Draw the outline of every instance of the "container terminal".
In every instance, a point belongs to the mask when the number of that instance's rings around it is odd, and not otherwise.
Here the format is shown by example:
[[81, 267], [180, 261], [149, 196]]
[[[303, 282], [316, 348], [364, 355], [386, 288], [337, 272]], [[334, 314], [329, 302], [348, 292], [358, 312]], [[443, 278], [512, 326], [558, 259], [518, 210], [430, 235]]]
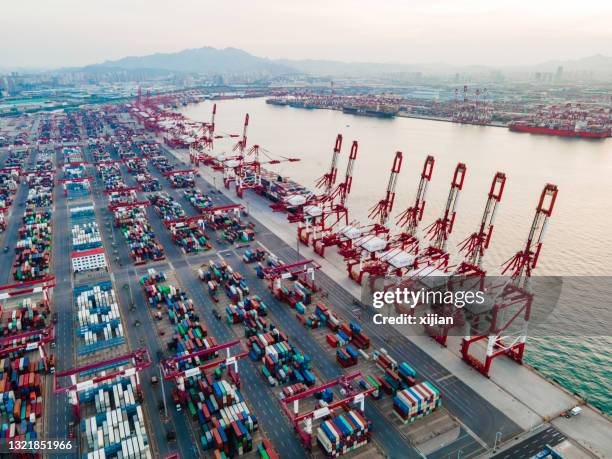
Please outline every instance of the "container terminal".
[[[461, 248], [465, 261], [450, 267], [448, 244], [468, 164], [457, 164], [443, 214], [428, 226], [420, 222], [436, 158], [426, 158], [412, 207], [394, 210], [397, 177], [402, 172], [403, 154], [398, 151], [389, 165], [389, 180], [366, 223], [349, 218], [353, 168], [359, 165], [359, 143], [339, 136], [330, 144], [331, 164], [312, 189], [271, 171], [275, 164], [299, 162], [301, 157], [272, 157], [248, 137], [249, 115], [238, 121], [243, 132], [227, 134], [215, 124], [216, 105], [207, 123], [186, 119], [173, 109], [182, 104], [181, 94], [154, 96], [140, 94], [127, 102], [2, 120], [2, 135], [10, 141], [1, 149], [2, 247], [0, 264], [2, 425], [3, 439], [62, 441], [66, 451], [52, 453], [66, 458], [313, 457], [611, 457], [610, 419], [521, 363], [527, 339], [504, 336], [502, 323], [495, 333], [454, 338], [445, 327], [429, 327], [422, 336], [407, 337], [390, 325], [384, 337], [372, 322], [366, 294], [372, 279], [383, 279], [386, 286], [405, 285], [432, 279], [449, 279], [457, 272], [474, 280], [486, 276], [482, 263], [493, 229], [497, 204], [503, 199], [505, 173], [497, 172], [486, 195], [482, 223]], [[510, 291], [525, 313], [529, 301], [527, 280], [545, 254], [544, 231], [562, 194], [554, 184], [542, 184], [533, 222], [524, 222], [527, 241], [502, 268], [513, 280]], [[349, 151], [345, 166], [339, 174], [341, 151]], [[232, 153], [220, 153], [223, 142], [234, 145]], [[399, 233], [390, 222], [398, 218]]]

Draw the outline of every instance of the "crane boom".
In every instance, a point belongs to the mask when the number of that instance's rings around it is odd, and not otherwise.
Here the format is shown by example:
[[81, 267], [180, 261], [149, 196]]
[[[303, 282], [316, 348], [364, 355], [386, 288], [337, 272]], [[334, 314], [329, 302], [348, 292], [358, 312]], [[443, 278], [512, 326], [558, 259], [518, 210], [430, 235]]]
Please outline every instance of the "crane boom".
[[455, 170], [452, 181], [443, 216], [429, 226], [427, 233], [433, 242], [432, 246], [437, 249], [444, 251], [448, 237], [452, 232], [456, 215], [456, 208], [459, 196], [463, 186], [466, 172], [466, 167], [464, 163], [458, 163]]
[[345, 175], [345, 179], [343, 183], [340, 183], [330, 195], [330, 198], [333, 200], [339, 197], [339, 204], [341, 207], [345, 207], [346, 200], [351, 191], [353, 176], [353, 172], [355, 161], [357, 157], [358, 149], [358, 141], [353, 141], [350, 152], [347, 164]]
[[373, 220], [378, 218], [378, 222], [381, 226], [385, 225], [392, 210], [395, 198], [395, 193], [397, 182], [403, 159], [403, 155], [401, 151], [397, 151], [394, 160], [389, 179], [386, 195], [384, 199], [379, 201], [370, 211], [369, 218]]
[[465, 255], [467, 263], [478, 268], [482, 265], [482, 260], [485, 251], [489, 246], [494, 226], [497, 209], [502, 197], [506, 181], [506, 175], [501, 172], [497, 172], [493, 179], [488, 195], [488, 197], [478, 231], [473, 233], [459, 244], [459, 250]]
[[502, 272], [502, 276], [508, 272], [518, 283], [525, 277], [530, 277], [532, 271], [536, 266], [541, 250], [549, 218], [551, 217], [558, 193], [558, 186], [551, 184], [547, 184], [542, 191], [540, 198], [525, 246], [522, 250], [517, 252], [513, 257], [504, 263]]
[[343, 137], [339, 133], [336, 138], [335, 144], [332, 155], [332, 159], [330, 167], [329, 172], [325, 173], [316, 183], [316, 188], [323, 188], [326, 195], [329, 195], [332, 190], [332, 188], [336, 181], [337, 175], [337, 167], [338, 157], [341, 150]]
[[429, 155], [425, 160], [416, 196], [415, 203], [413, 206], [408, 208], [398, 216], [397, 223], [399, 226], [407, 228], [407, 232], [411, 235], [415, 235], [419, 222], [422, 218], [425, 209], [427, 189], [432, 176], [435, 160], [433, 156]]

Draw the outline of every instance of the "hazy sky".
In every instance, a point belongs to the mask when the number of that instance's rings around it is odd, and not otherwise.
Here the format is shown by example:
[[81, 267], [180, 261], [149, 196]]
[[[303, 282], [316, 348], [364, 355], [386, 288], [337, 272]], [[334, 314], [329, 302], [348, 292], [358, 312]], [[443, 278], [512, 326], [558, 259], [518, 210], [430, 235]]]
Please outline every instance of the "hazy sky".
[[0, 67], [15, 66], [40, 67], [82, 65], [126, 56], [175, 51], [204, 46], [241, 48], [256, 55], [274, 58], [314, 58], [354, 61], [435, 62], [478, 64], [528, 64], [553, 59], [573, 59], [599, 53], [612, 55], [612, 0], [249, 0], [239, 1], [175, 0], [4, 0], [0, 15]]

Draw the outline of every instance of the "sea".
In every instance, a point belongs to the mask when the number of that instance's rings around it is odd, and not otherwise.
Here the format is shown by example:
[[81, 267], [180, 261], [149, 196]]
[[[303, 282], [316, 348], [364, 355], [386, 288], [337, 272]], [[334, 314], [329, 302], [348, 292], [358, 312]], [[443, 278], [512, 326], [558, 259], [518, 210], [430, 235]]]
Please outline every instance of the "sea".
[[[241, 134], [245, 113], [250, 115], [247, 137], [249, 145], [259, 145], [263, 153], [261, 158], [298, 157], [299, 163], [281, 163], [273, 169], [312, 189], [316, 180], [328, 170], [336, 135], [342, 133], [344, 141], [338, 167], [338, 182], [343, 176], [352, 140], [358, 140], [359, 150], [354, 172], [353, 188], [348, 202], [352, 218], [365, 223], [370, 208], [384, 196], [393, 159], [397, 150], [403, 152], [403, 165], [398, 181], [394, 215], [412, 205], [425, 158], [428, 154], [436, 157], [433, 177], [428, 190], [423, 227], [440, 216], [445, 206], [453, 173], [458, 162], [466, 163], [467, 172], [457, 209], [457, 217], [448, 247], [455, 247], [478, 227], [492, 179], [498, 170], [507, 175], [506, 187], [497, 215], [491, 244], [483, 263], [490, 274], [499, 274], [501, 265], [524, 246], [541, 192], [545, 184], [552, 183], [559, 187], [559, 195], [548, 227], [536, 273], [542, 276], [566, 276], [589, 279], [588, 285], [607, 283], [612, 276], [612, 138], [601, 140], [566, 138], [510, 132], [507, 128], [464, 125], [447, 122], [400, 117], [385, 119], [345, 114], [339, 111], [285, 107], [266, 104], [265, 98], [217, 100], [216, 135]], [[566, 320], [603, 322], [603, 332], [566, 333], [563, 329], [557, 336], [539, 336], [528, 339], [525, 359], [527, 363], [605, 413], [612, 414], [612, 324], [604, 319], [612, 309], [610, 288], [593, 289], [595, 307], [577, 307]], [[182, 113], [193, 120], [210, 121], [213, 101], [182, 107]], [[237, 139], [229, 137], [215, 141], [215, 153], [230, 153]]]

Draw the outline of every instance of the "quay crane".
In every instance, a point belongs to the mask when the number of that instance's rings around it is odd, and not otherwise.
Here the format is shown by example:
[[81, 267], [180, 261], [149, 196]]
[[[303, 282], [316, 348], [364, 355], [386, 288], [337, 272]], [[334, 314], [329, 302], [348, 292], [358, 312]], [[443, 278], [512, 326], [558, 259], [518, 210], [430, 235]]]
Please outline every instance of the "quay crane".
[[320, 194], [311, 193], [307, 196], [300, 194], [287, 196], [281, 201], [270, 204], [270, 208], [276, 212], [287, 212], [287, 218], [290, 223], [302, 222], [310, 215], [309, 211], [319, 217], [322, 212], [322, 206], [329, 202], [332, 189], [336, 182], [338, 157], [341, 151], [343, 138], [339, 133], [336, 138], [334, 148], [332, 154], [332, 159], [329, 171], [323, 174], [315, 183], [316, 188], [322, 188], [324, 191]]
[[[418, 265], [424, 264], [429, 268], [435, 265], [436, 269], [447, 269], [450, 256], [446, 249], [448, 238], [453, 230], [456, 217], [456, 210], [461, 190], [462, 190], [467, 169], [465, 163], [458, 163], [455, 169], [449, 193], [443, 215], [425, 229], [426, 235], [432, 243], [426, 248], [423, 254], [419, 256], [417, 261]], [[419, 275], [423, 275], [422, 271]]]
[[336, 225], [344, 220], [344, 225], [348, 225], [349, 221], [348, 216], [348, 208], [346, 204], [347, 199], [352, 187], [353, 171], [358, 151], [358, 145], [357, 141], [353, 141], [349, 155], [345, 174], [345, 178], [343, 182], [335, 186], [326, 196], [325, 200], [321, 199], [318, 205], [305, 206], [302, 220], [298, 221], [298, 238], [301, 243], [308, 245], [312, 240], [314, 251], [319, 255], [324, 256], [325, 247], [332, 245], [336, 245], [337, 236], [332, 232]]
[[426, 157], [423, 167], [414, 204], [408, 208], [397, 217], [396, 223], [403, 230], [391, 238], [385, 252], [380, 256], [380, 261], [386, 265], [383, 269], [392, 274], [398, 277], [405, 275], [408, 270], [413, 269], [419, 250], [418, 227], [423, 215], [426, 203], [426, 194], [433, 172], [435, 161], [432, 155]]
[[[528, 287], [528, 282], [540, 256], [543, 240], [549, 219], [552, 215], [558, 192], [558, 186], [548, 183], [542, 191], [531, 227], [524, 247], [503, 264], [502, 275], [510, 278], [493, 290], [494, 296], [490, 301], [491, 307], [480, 314], [473, 314], [468, 335], [463, 338], [461, 351], [463, 359], [481, 373], [488, 377], [493, 359], [505, 355], [522, 365], [528, 325], [530, 319], [534, 296]], [[487, 340], [484, 362], [470, 353], [471, 345], [482, 340]], [[512, 334], [510, 327], [522, 316], [523, 322], [520, 326], [521, 330]]]
[[196, 137], [196, 141], [191, 144], [189, 148], [189, 152], [190, 162], [196, 166], [194, 167], [199, 167], [201, 161], [206, 165], [211, 164], [214, 160], [210, 154], [205, 153], [206, 149], [210, 151], [213, 149], [213, 144], [215, 137], [215, 128], [216, 104], [213, 104], [212, 114], [210, 122], [205, 122], [202, 124], [200, 133]]
[[[482, 266], [482, 259], [491, 242], [497, 210], [502, 198], [506, 182], [506, 174], [497, 171], [492, 181], [478, 230], [474, 232], [459, 244], [459, 251], [466, 257], [452, 273], [448, 286], [452, 290], [476, 290], [483, 291], [485, 287], [485, 280], [486, 272]], [[444, 304], [439, 306], [437, 312], [446, 317], [453, 317], [453, 325], [429, 325], [424, 328], [430, 336], [442, 345], [446, 346], [449, 330], [463, 325], [465, 321], [463, 308], [458, 308], [453, 304]]]
[[376, 276], [384, 275], [386, 271], [385, 264], [381, 264], [378, 256], [380, 252], [387, 248], [389, 240], [389, 230], [387, 223], [393, 209], [395, 199], [397, 183], [403, 160], [403, 153], [398, 151], [395, 155], [390, 174], [385, 197], [376, 203], [370, 210], [368, 217], [373, 223], [369, 226], [359, 227], [351, 224], [340, 231], [347, 238], [341, 245], [339, 252], [345, 259], [349, 277], [360, 285], [365, 273]]

